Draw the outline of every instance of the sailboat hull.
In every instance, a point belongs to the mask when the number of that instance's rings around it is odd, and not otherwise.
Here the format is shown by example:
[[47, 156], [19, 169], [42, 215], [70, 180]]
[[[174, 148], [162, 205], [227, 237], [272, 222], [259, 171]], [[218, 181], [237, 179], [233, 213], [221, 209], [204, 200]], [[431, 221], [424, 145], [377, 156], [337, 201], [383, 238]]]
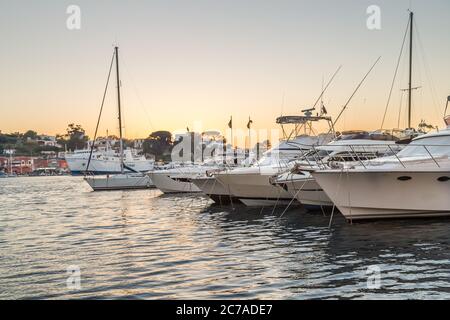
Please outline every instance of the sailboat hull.
[[145, 175], [144, 176], [138, 175], [119, 174], [117, 175], [108, 176], [102, 177], [85, 177], [85, 180], [90, 186], [94, 191], [123, 190], [147, 189], [155, 187], [152, 181], [149, 176]]

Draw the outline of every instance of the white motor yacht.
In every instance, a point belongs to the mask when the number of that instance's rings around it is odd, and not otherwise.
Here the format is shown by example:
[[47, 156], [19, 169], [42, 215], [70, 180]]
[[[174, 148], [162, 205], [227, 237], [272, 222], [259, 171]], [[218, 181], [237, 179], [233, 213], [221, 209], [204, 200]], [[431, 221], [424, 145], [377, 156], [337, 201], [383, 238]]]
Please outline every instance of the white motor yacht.
[[196, 193], [201, 191], [196, 185], [192, 183], [192, 178], [205, 174], [207, 168], [199, 165], [189, 165], [179, 164], [171, 168], [160, 170], [155, 170], [148, 173], [149, 176], [156, 187], [157, 188], [164, 193]]
[[[290, 203], [292, 195], [287, 191], [274, 186], [270, 181], [271, 177], [285, 170], [290, 160], [301, 156], [305, 154], [315, 145], [325, 144], [331, 141], [334, 135], [331, 117], [318, 116], [312, 116], [310, 110], [305, 110], [305, 116], [293, 116], [281, 117], [277, 119], [277, 123], [282, 124], [295, 124], [295, 131], [289, 135], [296, 137], [281, 142], [278, 146], [268, 151], [261, 160], [249, 167], [243, 168], [238, 168], [221, 172], [215, 175], [216, 178], [222, 187], [233, 197], [238, 199], [247, 206], [261, 206]], [[312, 123], [322, 121], [329, 123], [329, 134], [314, 135]], [[300, 130], [305, 130], [303, 134], [299, 134]]]
[[330, 167], [336, 167], [343, 163], [349, 164], [372, 159], [396, 153], [401, 150], [402, 146], [395, 143], [399, 139], [388, 132], [382, 131], [367, 132], [365, 131], [349, 131], [343, 133], [333, 141], [326, 145], [315, 147], [303, 157], [290, 163], [290, 169], [274, 178], [272, 183], [288, 192], [308, 209], [318, 209], [318, 207], [328, 207], [333, 206], [333, 203], [323, 190], [317, 183], [310, 172], [315, 169]]
[[[121, 159], [120, 152], [116, 150], [110, 149], [105, 150], [99, 149], [92, 152], [92, 156], [89, 165], [89, 170], [87, 167], [91, 152], [89, 148], [84, 150], [78, 150], [72, 153], [67, 153], [65, 156], [68, 166], [72, 175], [84, 175], [87, 170], [90, 175], [99, 175], [116, 174], [121, 173]], [[144, 155], [138, 155], [132, 149], [127, 149], [123, 151], [124, 162], [127, 167], [140, 172], [147, 172], [153, 170], [155, 161], [146, 159]], [[125, 172], [133, 172], [125, 168]]]
[[346, 166], [336, 169], [316, 170], [312, 174], [320, 186], [337, 207], [347, 220], [391, 218], [433, 217], [450, 215], [450, 126], [445, 130], [426, 134], [416, 138], [400, 152], [394, 156], [365, 161], [359, 165]]

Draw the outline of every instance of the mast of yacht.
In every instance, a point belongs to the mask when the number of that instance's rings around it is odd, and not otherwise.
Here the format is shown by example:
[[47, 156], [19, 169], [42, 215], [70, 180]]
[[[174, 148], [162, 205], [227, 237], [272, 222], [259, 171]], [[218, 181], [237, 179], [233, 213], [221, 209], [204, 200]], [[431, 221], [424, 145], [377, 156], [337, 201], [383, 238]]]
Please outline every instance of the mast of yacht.
[[116, 45], [115, 49], [116, 67], [117, 92], [118, 104], [118, 114], [119, 130], [119, 134], [120, 142], [119, 140], [120, 156], [120, 160], [121, 172], [123, 175], [124, 171], [124, 154], [123, 145], [122, 124], [121, 103], [120, 86], [119, 65], [119, 61], [118, 48]]
[[414, 14], [411, 10], [410, 13], [410, 38], [409, 59], [409, 76], [408, 97], [408, 127], [410, 130], [411, 126], [411, 121], [412, 101], [412, 70], [413, 50], [413, 22]]

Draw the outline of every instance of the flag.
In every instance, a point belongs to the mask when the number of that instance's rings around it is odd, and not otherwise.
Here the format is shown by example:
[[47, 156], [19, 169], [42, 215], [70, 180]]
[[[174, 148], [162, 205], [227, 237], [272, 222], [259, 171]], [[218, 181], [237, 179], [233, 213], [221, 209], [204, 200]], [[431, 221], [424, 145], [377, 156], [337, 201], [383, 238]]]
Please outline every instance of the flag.
[[233, 126], [232, 121], [232, 116], [228, 124], [228, 126], [231, 130]]
[[247, 128], [250, 129], [251, 127], [251, 125], [253, 122], [250, 118], [249, 116], [249, 120], [247, 124]]
[[322, 106], [321, 113], [323, 114], [327, 114], [327, 110], [323, 104]]
[[450, 96], [448, 96], [448, 100], [446, 101], [450, 101]]
[[187, 129], [187, 132], [191, 132], [190, 131], [189, 127], [185, 128]]

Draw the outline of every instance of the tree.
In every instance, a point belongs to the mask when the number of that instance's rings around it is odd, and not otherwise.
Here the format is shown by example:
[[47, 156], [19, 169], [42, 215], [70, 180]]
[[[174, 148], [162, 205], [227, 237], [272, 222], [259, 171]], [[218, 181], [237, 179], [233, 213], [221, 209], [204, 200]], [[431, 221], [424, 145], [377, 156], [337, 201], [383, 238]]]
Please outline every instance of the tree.
[[66, 137], [67, 139], [67, 147], [69, 150], [73, 150], [80, 149], [84, 148], [89, 138], [86, 136], [85, 131], [81, 126], [82, 125], [76, 125], [72, 123], [68, 125]]
[[144, 141], [143, 146], [143, 150], [145, 154], [150, 154], [154, 155], [156, 160], [162, 160], [166, 159], [168, 154], [170, 157], [170, 152], [173, 146], [172, 135], [169, 131], [157, 131], [152, 133], [151, 133], [149, 137]]
[[23, 137], [25, 140], [29, 138], [29, 139], [34, 140], [36, 140], [37, 136], [37, 132], [36, 132], [32, 130], [29, 130], [23, 134]]

